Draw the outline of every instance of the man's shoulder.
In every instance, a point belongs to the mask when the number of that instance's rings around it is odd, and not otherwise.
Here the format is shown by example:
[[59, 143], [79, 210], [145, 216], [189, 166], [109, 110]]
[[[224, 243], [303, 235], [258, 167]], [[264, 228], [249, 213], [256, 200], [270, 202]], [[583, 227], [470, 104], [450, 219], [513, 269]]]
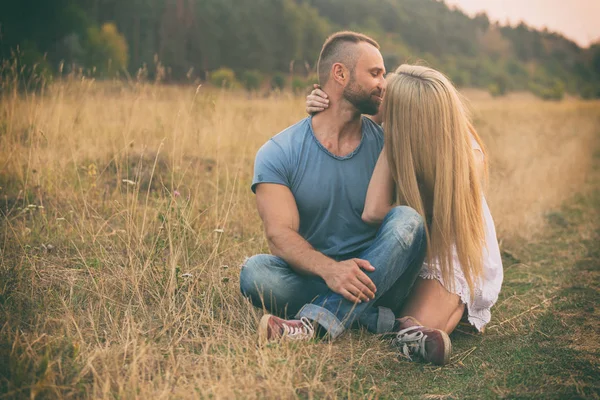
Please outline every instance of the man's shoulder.
[[302, 120], [278, 133], [267, 141], [260, 149], [257, 156], [273, 156], [277, 154], [281, 156], [289, 156], [291, 152], [298, 148], [297, 144], [305, 139], [306, 135], [310, 133], [310, 122], [308, 118]]
[[306, 135], [310, 133], [310, 117], [307, 117], [290, 126], [277, 134], [270, 139], [282, 148], [288, 148], [292, 144], [298, 141], [303, 141], [306, 137]]
[[363, 128], [366, 132], [374, 134], [378, 136], [383, 136], [383, 130], [381, 126], [373, 121], [373, 120], [363, 115], [362, 117], [363, 123]]
[[377, 143], [378, 146], [383, 146], [383, 142], [384, 136], [382, 127], [378, 124], [373, 121], [369, 118], [365, 116], [362, 117], [363, 123], [363, 137], [370, 141]]

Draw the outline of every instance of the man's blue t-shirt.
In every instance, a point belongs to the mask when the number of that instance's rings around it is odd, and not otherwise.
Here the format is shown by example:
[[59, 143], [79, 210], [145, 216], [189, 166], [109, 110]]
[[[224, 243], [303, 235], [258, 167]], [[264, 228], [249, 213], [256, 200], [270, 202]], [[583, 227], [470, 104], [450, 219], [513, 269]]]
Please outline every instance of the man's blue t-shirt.
[[292, 192], [298, 208], [300, 221], [299, 234], [317, 250], [337, 260], [342, 260], [355, 257], [369, 246], [374, 238], [378, 228], [363, 222], [361, 218], [364, 207], [368, 185], [383, 145], [383, 134], [381, 128], [368, 118], [362, 116], [362, 139], [359, 145], [351, 154], [341, 157], [331, 154], [315, 137], [312, 127], [312, 117], [308, 117], [273, 137], [261, 147], [256, 156], [252, 189], [254, 193], [259, 183], [273, 183], [287, 186]]

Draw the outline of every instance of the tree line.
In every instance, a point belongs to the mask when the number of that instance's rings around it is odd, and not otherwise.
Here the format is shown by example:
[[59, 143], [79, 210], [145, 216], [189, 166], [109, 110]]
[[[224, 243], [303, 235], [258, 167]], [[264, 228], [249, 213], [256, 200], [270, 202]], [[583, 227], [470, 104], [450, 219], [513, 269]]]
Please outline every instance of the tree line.
[[516, 26], [507, 26], [491, 22], [484, 13], [472, 18], [438, 0], [57, 0], [22, 0], [2, 2], [0, 6], [0, 58], [6, 63], [16, 59], [23, 68], [33, 65], [47, 75], [62, 74], [77, 70], [99, 77], [146, 77], [171, 81], [210, 80], [217, 84], [234, 84], [239, 82], [251, 90], [267, 85], [280, 88], [290, 84], [297, 89], [314, 81], [314, 66], [324, 39], [333, 31], [351, 29], [371, 35], [380, 42], [387, 69], [391, 70], [403, 62], [423, 61], [447, 74], [458, 85], [484, 88], [497, 96], [513, 90], [528, 90], [543, 98], [560, 99], [566, 92], [588, 98], [600, 98], [600, 42], [585, 49], [558, 33], [534, 29], [523, 23]]

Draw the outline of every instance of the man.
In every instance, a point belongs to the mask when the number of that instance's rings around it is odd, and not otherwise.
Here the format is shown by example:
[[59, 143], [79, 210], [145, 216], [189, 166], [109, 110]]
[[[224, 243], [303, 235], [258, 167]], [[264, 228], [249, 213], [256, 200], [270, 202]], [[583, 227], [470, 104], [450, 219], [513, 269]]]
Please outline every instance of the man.
[[[252, 187], [272, 255], [257, 255], [247, 260], [241, 271], [240, 282], [241, 291], [256, 305], [270, 311], [260, 320], [259, 335], [262, 342], [282, 338], [295, 339], [312, 339], [318, 331], [334, 339], [356, 322], [374, 333], [399, 332], [411, 328], [419, 338], [411, 349], [434, 362], [443, 363], [450, 351], [436, 333], [421, 327], [410, 318], [396, 320], [395, 316], [415, 280], [423, 262], [426, 245], [425, 229], [420, 215], [409, 207], [394, 207], [380, 227], [365, 224], [361, 218], [368, 185], [383, 144], [381, 127], [360, 114], [374, 115], [378, 112], [385, 90], [385, 67], [377, 42], [367, 36], [352, 32], [339, 32], [328, 38], [322, 48], [317, 67], [321, 86], [329, 95], [330, 105], [327, 110], [299, 122], [270, 139], [257, 153]], [[298, 319], [290, 320], [279, 318], [294, 315]]]

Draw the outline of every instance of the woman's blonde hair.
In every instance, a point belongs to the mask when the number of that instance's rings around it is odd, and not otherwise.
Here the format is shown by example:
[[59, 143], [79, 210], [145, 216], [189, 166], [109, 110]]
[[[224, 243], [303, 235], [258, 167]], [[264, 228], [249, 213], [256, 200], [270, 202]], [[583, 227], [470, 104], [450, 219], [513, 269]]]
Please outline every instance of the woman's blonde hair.
[[428, 244], [427, 260], [430, 264], [437, 262], [440, 267], [444, 282], [452, 288], [454, 281], [454, 248], [472, 295], [475, 280], [482, 275], [482, 259], [485, 236], [482, 209], [482, 195], [471, 144], [472, 136], [485, 153], [481, 140], [471, 125], [466, 108], [454, 86], [442, 73], [428, 67], [411, 65], [402, 65], [388, 77], [384, 109], [384, 123], [386, 155], [396, 187], [397, 203], [412, 207], [425, 218]]

